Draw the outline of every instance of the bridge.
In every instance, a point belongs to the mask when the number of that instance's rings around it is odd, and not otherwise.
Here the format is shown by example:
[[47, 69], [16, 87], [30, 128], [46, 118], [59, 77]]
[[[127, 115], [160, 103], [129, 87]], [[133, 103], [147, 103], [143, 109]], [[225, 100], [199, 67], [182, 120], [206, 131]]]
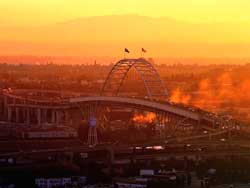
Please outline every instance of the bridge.
[[[3, 96], [4, 116], [8, 124], [13, 125], [43, 126], [47, 124], [58, 125], [66, 124], [70, 126], [80, 125], [83, 119], [87, 122], [94, 120], [94, 125], [89, 127], [88, 142], [89, 146], [96, 146], [99, 142], [97, 134], [97, 129], [102, 129], [109, 125], [108, 118], [111, 108], [121, 107], [133, 110], [139, 110], [147, 112], [152, 112], [156, 114], [156, 121], [164, 135], [159, 139], [164, 140], [164, 136], [165, 132], [175, 132], [180, 127], [185, 124], [191, 124], [194, 134], [180, 138], [183, 140], [197, 139], [225, 134], [231, 135], [231, 132], [235, 130], [241, 130], [244, 126], [236, 120], [232, 119], [226, 119], [213, 113], [189, 106], [173, 103], [168, 100], [168, 93], [157, 71], [152, 64], [147, 59], [140, 58], [138, 59], [122, 59], [116, 63], [109, 73], [103, 86], [99, 96], [82, 96], [78, 93], [37, 90], [15, 90], [9, 89], [3, 90]], [[146, 92], [147, 98], [125, 97], [119, 96], [125, 79], [133, 67], [143, 82]], [[207, 134], [202, 134], [201, 131], [210, 132]], [[54, 97], [49, 97], [52, 93]]]
[[164, 84], [159, 75], [157, 71], [154, 67], [150, 62], [143, 58], [138, 58], [140, 59], [123, 59], [117, 62], [113, 67], [109, 73], [103, 86], [101, 93], [101, 95], [118, 95], [126, 77], [131, 69], [132, 68], [134, 68], [143, 82], [145, 88], [147, 92], [147, 96], [152, 100], [152, 99], [157, 98], [157, 99], [162, 98], [166, 100], [167, 96], [167, 91], [165, 88]]

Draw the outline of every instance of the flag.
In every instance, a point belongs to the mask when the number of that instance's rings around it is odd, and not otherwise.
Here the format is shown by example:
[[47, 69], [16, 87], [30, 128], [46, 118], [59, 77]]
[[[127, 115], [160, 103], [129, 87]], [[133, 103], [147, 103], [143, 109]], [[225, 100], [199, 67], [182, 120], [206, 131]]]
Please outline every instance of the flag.
[[129, 53], [131, 52], [126, 48], [125, 47], [124, 52]]
[[148, 52], [143, 48], [140, 50], [145, 53]]

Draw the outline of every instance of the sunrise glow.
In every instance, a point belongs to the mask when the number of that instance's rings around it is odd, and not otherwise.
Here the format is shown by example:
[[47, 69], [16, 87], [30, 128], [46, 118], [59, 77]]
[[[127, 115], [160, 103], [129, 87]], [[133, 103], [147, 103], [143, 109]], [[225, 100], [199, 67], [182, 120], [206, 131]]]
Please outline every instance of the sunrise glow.
[[90, 56], [98, 57], [109, 56], [120, 57], [122, 53], [120, 49], [126, 46], [130, 47], [135, 55], [139, 55], [138, 48], [143, 46], [149, 50], [149, 55], [155, 57], [249, 57], [250, 47], [250, 11], [249, 13], [250, 2], [246, 0], [232, 1], [234, 0], [192, 0], [188, 1], [184, 0], [178, 0], [174, 1], [166, 0], [128, 0], [124, 1], [120, 0], [45, 0], [41, 1], [25, 0], [21, 1], [17, 0], [0, 1], [0, 21], [1, 25], [0, 46], [0, 55], [5, 55], [74, 56]]

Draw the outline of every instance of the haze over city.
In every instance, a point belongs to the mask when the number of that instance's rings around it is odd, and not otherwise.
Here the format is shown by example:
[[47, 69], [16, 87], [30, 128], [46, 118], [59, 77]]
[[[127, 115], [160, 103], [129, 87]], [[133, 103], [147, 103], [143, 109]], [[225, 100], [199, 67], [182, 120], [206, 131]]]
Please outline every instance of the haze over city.
[[249, 188], [250, 182], [250, 39], [250, 0], [244, 0], [17, 0], [0, 0], [0, 188], [26, 187], [33, 188]]
[[122, 49], [126, 47], [130, 48], [132, 56], [140, 56], [140, 48], [144, 47], [149, 50], [147, 56], [158, 58], [166, 58], [170, 57], [179, 58], [243, 58], [248, 59], [250, 50], [250, 14], [248, 10], [250, 6], [250, 2], [245, 0], [234, 1], [232, 0], [227, 1], [225, 0], [218, 1], [214, 0], [206, 1], [195, 0], [187, 1], [183, 0], [169, 1], [161, 0], [149, 1], [139, 0], [135, 1], [131, 0], [123, 1], [109, 0], [105, 1], [99, 0], [87, 1], [76, 0], [72, 1], [64, 0], [56, 0], [52, 1], [48, 0], [40, 1], [24, 0], [22, 1], [10, 0], [0, 2], [0, 20], [1, 24], [0, 47], [0, 55], [67, 56], [103, 58], [104, 57], [122, 57], [123, 53]]

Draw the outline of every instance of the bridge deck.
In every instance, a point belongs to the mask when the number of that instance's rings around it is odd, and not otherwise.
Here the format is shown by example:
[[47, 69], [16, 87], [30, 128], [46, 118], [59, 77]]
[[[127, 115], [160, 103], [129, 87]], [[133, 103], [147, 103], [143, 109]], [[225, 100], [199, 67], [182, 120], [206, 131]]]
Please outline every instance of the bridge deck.
[[139, 106], [156, 110], [160, 111], [169, 112], [175, 114], [195, 120], [199, 121], [201, 119], [201, 115], [199, 113], [195, 112], [166, 103], [161, 103], [157, 101], [152, 101], [140, 99], [133, 98], [117, 97], [112, 97], [101, 96], [97, 97], [80, 97], [72, 98], [68, 101], [71, 103], [93, 102], [112, 103], [126, 104], [130, 105]]

